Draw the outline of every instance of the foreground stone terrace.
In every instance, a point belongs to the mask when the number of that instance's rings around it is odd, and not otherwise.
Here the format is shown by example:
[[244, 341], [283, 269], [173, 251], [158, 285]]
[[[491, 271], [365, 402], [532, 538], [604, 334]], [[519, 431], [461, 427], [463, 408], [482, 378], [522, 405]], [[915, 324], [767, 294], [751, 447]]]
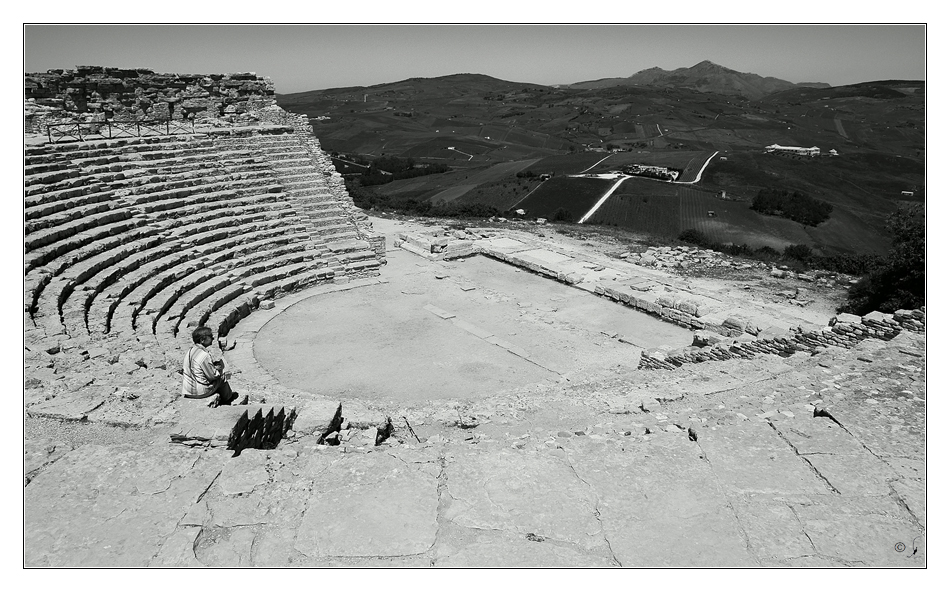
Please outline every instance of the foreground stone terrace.
[[[291, 429], [275, 450], [243, 450], [240, 456], [218, 447], [186, 447], [170, 443], [179, 419], [195, 415], [173, 396], [177, 385], [172, 361], [165, 367], [166, 394], [141, 392], [132, 384], [156, 372], [160, 361], [125, 357], [114, 364], [129, 374], [111, 396], [124, 402], [94, 407], [84, 421], [53, 432], [40, 430], [41, 416], [29, 423], [26, 444], [26, 561], [27, 565], [394, 566], [923, 566], [926, 560], [924, 336], [905, 330], [889, 341], [868, 338], [849, 349], [832, 347], [782, 358], [772, 355], [618, 374], [607, 371], [498, 393], [479, 400], [440, 400], [398, 409], [284, 388], [258, 366], [249, 347], [257, 330], [296, 299], [383, 282], [386, 276], [315, 287], [248, 314], [233, 333], [235, 348], [224, 353], [237, 369], [239, 389], [298, 414]], [[42, 356], [57, 370], [70, 358], [78, 361], [64, 380], [96, 387], [95, 377], [82, 378], [80, 353], [67, 350]], [[596, 255], [574, 251], [573, 258], [593, 263], [587, 270], [599, 274]], [[417, 260], [441, 274], [445, 263]]]
[[725, 566], [922, 566], [926, 556], [925, 472], [922, 428], [925, 398], [920, 338], [907, 334], [889, 343], [867, 340], [852, 350], [830, 349], [815, 357], [707, 363], [686, 376], [653, 370], [626, 377], [502, 394], [463, 411], [471, 418], [464, 424], [438, 407], [409, 414], [403, 428], [379, 446], [358, 443], [327, 447], [315, 436], [303, 436], [270, 451], [246, 450], [237, 458], [226, 451], [186, 448], [158, 440], [147, 446], [131, 444], [71, 446], [51, 440], [27, 441], [27, 461], [33, 470], [26, 497], [26, 561], [27, 565], [397, 566]]

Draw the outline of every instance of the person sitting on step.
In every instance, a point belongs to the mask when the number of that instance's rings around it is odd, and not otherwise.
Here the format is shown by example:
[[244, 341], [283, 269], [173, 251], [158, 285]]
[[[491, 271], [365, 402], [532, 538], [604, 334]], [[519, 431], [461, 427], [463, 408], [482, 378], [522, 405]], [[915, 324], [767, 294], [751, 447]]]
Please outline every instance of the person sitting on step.
[[190, 348], [183, 360], [182, 374], [183, 378], [182, 387], [182, 394], [184, 398], [193, 399], [203, 399], [213, 397], [209, 403], [208, 407], [216, 407], [220, 405], [229, 405], [237, 399], [239, 393], [232, 391], [228, 381], [231, 373], [224, 370], [224, 360], [214, 361], [211, 354], [208, 350], [214, 339], [212, 330], [208, 327], [200, 326], [193, 331], [192, 338], [195, 345]]

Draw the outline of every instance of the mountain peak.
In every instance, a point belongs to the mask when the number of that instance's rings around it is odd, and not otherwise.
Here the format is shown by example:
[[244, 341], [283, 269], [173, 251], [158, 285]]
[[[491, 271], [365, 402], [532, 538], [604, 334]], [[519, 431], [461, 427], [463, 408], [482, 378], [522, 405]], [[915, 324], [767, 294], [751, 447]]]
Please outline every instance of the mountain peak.
[[647, 86], [691, 89], [697, 91], [728, 95], [736, 95], [755, 100], [772, 93], [796, 87], [796, 84], [772, 77], [765, 77], [752, 73], [743, 73], [715, 63], [709, 60], [704, 60], [690, 67], [682, 67], [672, 70], [666, 70], [655, 66], [638, 72], [626, 78], [610, 78], [572, 84], [570, 88], [604, 88], [612, 86]]
[[730, 69], [715, 63], [708, 60], [703, 60], [692, 67], [686, 69], [693, 71], [699, 70], [704, 71], [713, 71], [734, 72]]

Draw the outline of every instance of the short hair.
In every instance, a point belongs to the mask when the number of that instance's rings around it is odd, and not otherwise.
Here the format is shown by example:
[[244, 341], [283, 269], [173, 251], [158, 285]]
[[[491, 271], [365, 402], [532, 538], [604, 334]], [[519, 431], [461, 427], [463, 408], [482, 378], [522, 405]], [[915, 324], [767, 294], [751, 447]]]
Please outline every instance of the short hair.
[[209, 327], [205, 326], [199, 326], [194, 330], [192, 334], [193, 342], [197, 344], [201, 342], [205, 337], [213, 337], [213, 331]]

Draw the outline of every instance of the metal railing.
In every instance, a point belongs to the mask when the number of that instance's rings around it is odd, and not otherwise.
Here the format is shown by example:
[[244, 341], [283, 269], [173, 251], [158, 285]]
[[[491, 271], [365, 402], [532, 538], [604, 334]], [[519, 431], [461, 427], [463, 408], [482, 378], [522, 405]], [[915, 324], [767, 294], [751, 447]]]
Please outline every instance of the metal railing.
[[109, 139], [127, 137], [160, 136], [166, 135], [195, 134], [194, 121], [149, 120], [121, 122], [121, 121], [106, 120], [106, 121], [81, 122], [47, 125], [48, 140], [52, 143], [71, 141], [83, 141], [87, 139]]

